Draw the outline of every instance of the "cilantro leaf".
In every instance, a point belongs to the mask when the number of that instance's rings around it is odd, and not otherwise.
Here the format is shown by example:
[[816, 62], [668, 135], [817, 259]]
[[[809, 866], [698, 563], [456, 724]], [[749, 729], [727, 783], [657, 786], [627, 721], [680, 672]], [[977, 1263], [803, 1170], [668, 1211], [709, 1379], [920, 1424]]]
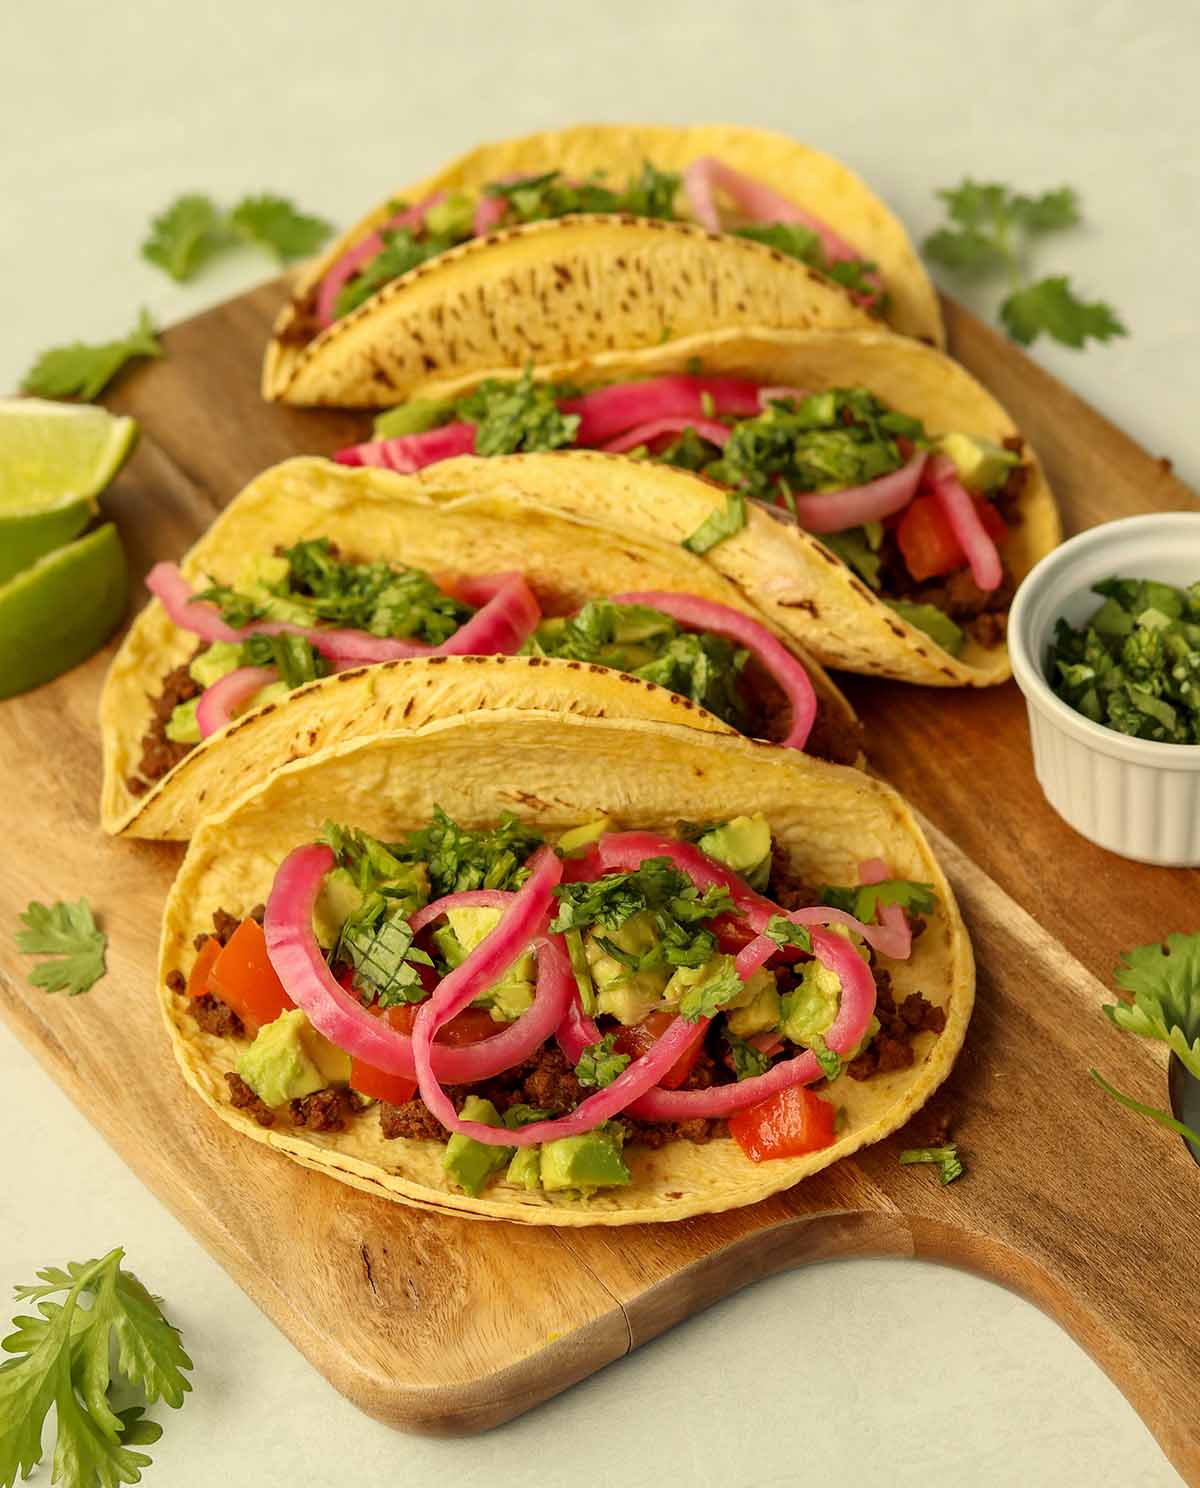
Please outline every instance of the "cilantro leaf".
[[744, 495], [738, 490], [728, 490], [725, 495], [724, 506], [713, 511], [694, 532], [682, 540], [682, 546], [695, 554], [702, 555], [721, 542], [742, 530], [747, 524], [747, 509]]
[[964, 1166], [959, 1158], [955, 1144], [947, 1144], [942, 1147], [910, 1149], [901, 1152], [899, 1160], [904, 1165], [929, 1163], [938, 1166], [941, 1185], [946, 1186], [964, 1173]]
[[72, 997], [88, 991], [106, 973], [105, 954], [108, 937], [98, 929], [87, 901], [82, 898], [76, 904], [60, 901], [48, 906], [37, 901], [31, 901], [19, 919], [27, 928], [16, 935], [16, 946], [22, 954], [51, 957], [31, 970], [30, 980], [33, 985], [51, 992], [66, 990]]
[[842, 1074], [844, 1065], [842, 1057], [829, 1047], [821, 1035], [815, 1034], [809, 1038], [808, 1046], [816, 1058], [824, 1076], [830, 1082], [836, 1081]]
[[1023, 345], [1030, 345], [1042, 331], [1069, 347], [1081, 349], [1089, 337], [1102, 342], [1129, 333], [1110, 306], [1101, 301], [1087, 302], [1076, 297], [1065, 276], [1051, 276], [1031, 284], [1010, 294], [1000, 307], [1001, 318], [1010, 335]]
[[788, 946], [797, 947], [808, 954], [812, 955], [812, 941], [811, 930], [807, 926], [794, 923], [784, 915], [773, 915], [768, 919], [762, 933], [775, 942], [781, 949]]
[[765, 1073], [771, 1066], [771, 1059], [745, 1040], [732, 1033], [726, 1027], [724, 1037], [729, 1047], [733, 1068], [738, 1081], [756, 1077]]
[[203, 194], [187, 194], [177, 198], [159, 215], [152, 220], [150, 233], [141, 246], [142, 257], [166, 271], [177, 282], [185, 282], [194, 276], [204, 264], [228, 242], [222, 217], [212, 199]]
[[697, 1022], [701, 1017], [713, 1017], [735, 996], [743, 990], [744, 984], [736, 969], [735, 958], [730, 955], [721, 955], [714, 958], [714, 964], [708, 973], [699, 981], [685, 990], [679, 1001], [679, 1012], [688, 1022]]
[[1003, 251], [987, 234], [977, 229], [969, 228], [942, 228], [929, 235], [925, 240], [924, 249], [929, 257], [951, 268], [964, 272], [985, 272], [1003, 267], [1006, 261]]
[[482, 456], [524, 452], [548, 451], [573, 444], [580, 422], [580, 414], [562, 414], [557, 404], [560, 391], [550, 384], [535, 383], [528, 367], [519, 381], [511, 382], [488, 378], [456, 406], [456, 417], [476, 424], [475, 453]]
[[[141, 1469], [150, 1465], [150, 1458], [133, 1447], [152, 1444], [161, 1433], [157, 1424], [143, 1419], [143, 1406], [132, 1406], [115, 1415], [107, 1399], [114, 1357], [117, 1373], [140, 1391], [149, 1405], [160, 1399], [177, 1408], [191, 1387], [185, 1372], [193, 1368], [175, 1329], [164, 1317], [157, 1301], [132, 1274], [119, 1268], [124, 1252], [117, 1248], [102, 1259], [39, 1272], [42, 1284], [16, 1288], [17, 1299], [35, 1301], [39, 1315], [14, 1318], [15, 1330], [0, 1345], [12, 1357], [0, 1366], [0, 1483], [10, 1488], [18, 1474], [26, 1478], [41, 1459], [41, 1429], [52, 1404], [57, 1411], [53, 1479], [69, 1488], [111, 1488], [140, 1481]], [[81, 1305], [84, 1294], [91, 1297], [91, 1307]], [[61, 1303], [48, 1299], [66, 1293]]]
[[630, 1055], [615, 1051], [617, 1033], [607, 1033], [598, 1043], [591, 1044], [584, 1049], [575, 1068], [575, 1074], [581, 1085], [588, 1087], [606, 1087], [621, 1074], [630, 1063]]
[[896, 879], [888, 879], [877, 883], [854, 886], [822, 886], [818, 891], [820, 902], [850, 914], [864, 924], [872, 924], [879, 909], [897, 904], [910, 914], [921, 915], [933, 912], [937, 904], [932, 884]]
[[1113, 975], [1117, 986], [1133, 994], [1132, 1005], [1122, 1002], [1103, 1006], [1105, 1013], [1117, 1028], [1166, 1043], [1193, 1075], [1200, 1079], [1200, 931], [1191, 934], [1173, 933], [1164, 942], [1140, 946], [1124, 953]]
[[1017, 195], [1012, 198], [1010, 209], [1012, 216], [1031, 231], [1050, 231], [1064, 228], [1078, 224], [1081, 219], [1076, 191], [1069, 187], [1061, 187], [1034, 197]]
[[64, 398], [76, 396], [83, 401], [93, 401], [130, 359], [141, 357], [161, 358], [164, 354], [148, 311], [141, 309], [136, 327], [123, 340], [94, 344], [75, 342], [43, 352], [23, 379], [22, 390], [27, 393], [50, 398]]
[[311, 254], [327, 239], [333, 229], [330, 223], [318, 217], [302, 213], [286, 198], [272, 194], [246, 196], [233, 207], [228, 218], [229, 228], [241, 237], [267, 248], [279, 261], [284, 262]]
[[333, 961], [349, 961], [354, 967], [354, 986], [380, 1007], [423, 1001], [427, 995], [416, 965], [433, 965], [427, 953], [413, 945], [413, 933], [409, 923], [412, 905], [410, 896], [392, 898], [384, 891], [368, 895], [364, 901], [343, 923]]

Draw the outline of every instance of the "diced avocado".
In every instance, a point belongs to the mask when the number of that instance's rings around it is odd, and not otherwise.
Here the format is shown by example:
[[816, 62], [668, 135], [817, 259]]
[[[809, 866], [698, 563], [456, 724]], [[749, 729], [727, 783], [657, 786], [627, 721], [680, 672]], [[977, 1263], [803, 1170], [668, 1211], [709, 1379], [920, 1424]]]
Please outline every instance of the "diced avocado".
[[939, 646], [953, 656], [957, 656], [963, 647], [964, 631], [941, 610], [932, 604], [920, 604], [897, 600], [885, 601], [902, 619], [928, 635]]
[[219, 642], [213, 643], [204, 651], [195, 656], [189, 665], [189, 675], [201, 686], [207, 688], [241, 665], [241, 643]]
[[335, 1084], [348, 1084], [351, 1058], [314, 1030], [303, 1010], [291, 1009], [260, 1029], [250, 1047], [240, 1055], [235, 1070], [267, 1106], [275, 1107]]
[[253, 695], [242, 711], [249, 712], [287, 695], [290, 690], [285, 682], [279, 680], [266, 685]]
[[455, 404], [451, 401], [415, 399], [387, 410], [374, 419], [373, 432], [376, 439], [388, 439], [426, 432], [447, 422], [453, 415]]
[[704, 834], [696, 843], [700, 850], [745, 878], [756, 888], [763, 888], [769, 875], [772, 847], [772, 836], [769, 824], [761, 812], [751, 816], [739, 816]]
[[198, 697], [174, 706], [164, 730], [165, 737], [172, 742], [192, 744], [197, 744], [202, 740], [197, 718]]
[[612, 823], [608, 816], [602, 816], [594, 820], [569, 830], [560, 837], [557, 845], [559, 853], [565, 856], [569, 856], [588, 846], [602, 835], [610, 830]]
[[[455, 1131], [449, 1138], [441, 1164], [449, 1179], [471, 1196], [477, 1196], [493, 1173], [510, 1161], [514, 1151], [511, 1147], [485, 1144]], [[502, 1126], [501, 1119], [492, 1101], [469, 1095], [459, 1113], [462, 1119], [492, 1126]]]
[[1002, 484], [1012, 469], [1020, 463], [1020, 455], [987, 440], [958, 432], [943, 435], [935, 441], [935, 448], [948, 457], [956, 467], [962, 484], [970, 491], [979, 492], [989, 491]]
[[[534, 991], [535, 963], [533, 951], [526, 951], [509, 967], [501, 978], [473, 999], [473, 1005], [488, 1007], [495, 1022], [511, 1022], [532, 1005]], [[435, 934], [435, 939], [451, 967], [460, 964], [467, 954], [476, 948], [499, 922], [501, 910], [489, 908], [460, 908], [447, 911], [448, 925]]]
[[[633, 971], [601, 946], [594, 929], [584, 938], [585, 953], [597, 991], [597, 1012], [612, 1015], [625, 1025], [641, 1022], [649, 1012], [661, 1006], [665, 989], [670, 977], [670, 968], [662, 966]], [[619, 929], [599, 931], [601, 936], [632, 956], [642, 956], [656, 945], [658, 939], [652, 918], [647, 912], [639, 912], [628, 919]]]
[[281, 556], [259, 554], [247, 558], [240, 569], [235, 589], [255, 601], [263, 609], [265, 618], [308, 626], [312, 624], [313, 614], [303, 606], [279, 595], [273, 591], [286, 582], [290, 572], [289, 560]]
[[348, 869], [339, 868], [326, 875], [314, 906], [312, 919], [315, 934], [319, 944], [327, 950], [336, 944], [342, 927], [348, 917], [360, 907], [363, 901], [363, 896]]
[[630, 1174], [622, 1158], [618, 1141], [609, 1130], [599, 1129], [591, 1132], [542, 1144], [540, 1164], [541, 1184], [548, 1193], [567, 1189], [589, 1191], [596, 1188], [626, 1184], [631, 1181]]
[[816, 959], [803, 964], [796, 987], [781, 998], [780, 1029], [784, 1037], [797, 1044], [808, 1045], [815, 1036], [823, 1035], [834, 1021], [840, 1004], [841, 984], [839, 977]]
[[453, 191], [426, 209], [424, 225], [429, 233], [436, 236], [467, 236], [472, 234], [475, 210], [478, 200], [477, 192]]
[[531, 1146], [517, 1149], [506, 1174], [506, 1181], [513, 1186], [530, 1190], [542, 1188], [541, 1177], [540, 1146]]
[[740, 997], [726, 1008], [726, 1022], [729, 1029], [736, 1036], [743, 1039], [778, 1027], [781, 1015], [781, 1003], [774, 974], [760, 968], [745, 983], [747, 996]]

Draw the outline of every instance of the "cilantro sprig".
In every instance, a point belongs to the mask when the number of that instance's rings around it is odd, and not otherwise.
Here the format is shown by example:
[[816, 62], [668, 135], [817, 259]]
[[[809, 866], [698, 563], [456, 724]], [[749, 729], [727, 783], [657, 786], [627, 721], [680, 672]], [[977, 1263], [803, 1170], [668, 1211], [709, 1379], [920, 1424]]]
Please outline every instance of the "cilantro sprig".
[[966, 178], [956, 187], [938, 191], [951, 221], [925, 238], [924, 249], [931, 258], [966, 277], [979, 278], [1004, 271], [1010, 291], [1000, 306], [999, 315], [1010, 337], [1026, 346], [1042, 334], [1078, 350], [1090, 339], [1103, 342], [1129, 333], [1115, 312], [1106, 302], [1080, 299], [1065, 274], [1032, 280], [1028, 268], [1031, 246], [1042, 235], [1074, 226], [1081, 221], [1077, 193], [1065, 186], [1030, 197], [999, 183], [979, 183]]
[[898, 905], [911, 915], [922, 915], [934, 912], [936, 901], [932, 884], [898, 879], [888, 879], [876, 883], [853, 886], [822, 886], [818, 891], [820, 902], [848, 913], [864, 924], [872, 924], [879, 908]]
[[18, 951], [26, 955], [46, 957], [30, 971], [30, 983], [49, 992], [67, 991], [71, 997], [86, 992], [105, 975], [107, 937], [96, 925], [92, 911], [86, 900], [82, 898], [75, 903], [58, 901], [51, 905], [32, 900], [20, 918], [25, 928], [15, 936]]
[[22, 381], [22, 390], [29, 394], [50, 398], [78, 398], [82, 401], [93, 401], [129, 361], [141, 357], [160, 358], [164, 355], [152, 317], [143, 307], [134, 328], [125, 338], [105, 343], [74, 342], [42, 352]]
[[38, 1314], [14, 1317], [14, 1331], [0, 1342], [0, 1349], [13, 1356], [0, 1365], [0, 1488], [11, 1488], [19, 1475], [27, 1478], [42, 1458], [41, 1440], [44, 1423], [52, 1405], [57, 1415], [52, 1478], [64, 1488], [113, 1488], [122, 1483], [138, 1483], [151, 1458], [135, 1448], [155, 1443], [162, 1428], [144, 1418], [144, 1407], [135, 1405], [115, 1413], [108, 1399], [113, 1369], [151, 1405], [160, 1399], [177, 1409], [192, 1386], [185, 1373], [193, 1368], [175, 1327], [164, 1317], [158, 1301], [132, 1273], [121, 1268], [124, 1251], [118, 1247], [99, 1259], [40, 1271], [38, 1284], [16, 1288], [17, 1300], [34, 1302]]
[[[1163, 942], [1139, 946], [1123, 953], [1113, 976], [1117, 986], [1131, 995], [1131, 1001], [1104, 1005], [1103, 1012], [1119, 1030], [1165, 1043], [1193, 1076], [1200, 1079], [1200, 931], [1188, 934], [1172, 933]], [[1162, 1110], [1143, 1104], [1117, 1090], [1093, 1067], [1088, 1072], [1102, 1090], [1127, 1107], [1200, 1144], [1200, 1135]]]
[[576, 1076], [582, 1086], [602, 1088], [612, 1083], [630, 1063], [631, 1056], [615, 1049], [617, 1033], [609, 1032], [598, 1042], [585, 1047], [575, 1068]]
[[143, 257], [181, 283], [192, 279], [210, 260], [241, 241], [263, 247], [282, 263], [313, 253], [332, 232], [332, 225], [320, 218], [302, 213], [286, 198], [272, 194], [248, 195], [227, 212], [222, 211], [209, 196], [190, 192], [175, 199], [152, 221], [150, 231], [140, 248]]

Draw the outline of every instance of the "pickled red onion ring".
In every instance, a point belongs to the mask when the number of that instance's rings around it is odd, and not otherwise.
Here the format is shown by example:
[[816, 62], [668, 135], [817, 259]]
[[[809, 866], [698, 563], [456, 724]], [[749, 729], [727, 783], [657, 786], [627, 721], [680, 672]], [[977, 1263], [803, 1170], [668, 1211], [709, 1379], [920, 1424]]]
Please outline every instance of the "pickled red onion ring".
[[204, 690], [196, 706], [196, 720], [202, 739], [206, 739], [231, 722], [235, 712], [264, 687], [279, 678], [275, 667], [239, 667], [219, 679]]
[[646, 591], [614, 595], [613, 602], [619, 604], [644, 605], [660, 610], [692, 630], [703, 630], [728, 637], [747, 649], [784, 693], [791, 711], [791, 723], [787, 734], [780, 742], [785, 747], [803, 750], [811, 733], [817, 712], [817, 699], [809, 675], [801, 662], [765, 627], [741, 612], [697, 596], [660, 591]]
[[653, 420], [637, 425], [600, 446], [602, 451], [612, 453], [623, 453], [642, 445], [647, 445], [662, 436], [680, 434], [690, 429], [710, 443], [723, 447], [729, 438], [731, 431], [729, 427], [714, 420], [673, 416]]
[[601, 1035], [595, 1022], [584, 1013], [576, 987], [575, 994], [568, 1004], [567, 1011], [556, 1032], [556, 1039], [566, 1060], [573, 1066], [578, 1063], [585, 1049], [601, 1041]]
[[382, 251], [385, 245], [380, 232], [408, 228], [418, 232], [423, 228], [427, 211], [445, 197], [445, 191], [439, 191], [389, 219], [380, 231], [373, 231], [357, 243], [350, 246], [328, 269], [320, 282], [315, 307], [316, 317], [322, 328], [328, 327], [335, 320], [334, 309], [337, 298], [345, 284]]
[[[718, 232], [723, 230], [715, 197], [716, 190], [724, 191], [742, 213], [759, 223], [798, 223], [816, 233], [821, 242], [826, 259], [830, 262], [863, 259], [863, 255], [824, 221], [753, 178], [738, 171], [715, 157], [707, 156], [696, 160], [684, 171], [683, 186], [696, 220], [711, 231]], [[879, 291], [883, 285], [877, 273], [869, 275]]]
[[787, 505], [804, 529], [816, 534], [837, 532], [872, 521], [878, 521], [905, 508], [917, 492], [927, 458], [925, 452], [918, 452], [900, 469], [859, 486], [809, 494], [795, 494]]
[[758, 385], [749, 379], [685, 374], [670, 374], [638, 381], [626, 381], [595, 388], [576, 398], [562, 400], [558, 406], [563, 414], [580, 416], [576, 444], [594, 448], [638, 425], [666, 418], [711, 419], [722, 416], [755, 417], [761, 410]]
[[335, 462], [348, 466], [364, 466], [389, 469], [402, 474], [411, 474], [429, 465], [458, 456], [473, 454], [475, 445], [476, 424], [466, 421], [456, 421], [420, 433], [367, 442], [342, 448], [334, 453]]
[[[628, 1114], [638, 1119], [657, 1121], [681, 1121], [700, 1117], [713, 1118], [727, 1116], [792, 1086], [811, 1084], [824, 1074], [814, 1053], [808, 1051], [781, 1062], [762, 1075], [734, 1083], [693, 1090], [653, 1089], [628, 1105]], [[824, 1037], [827, 1047], [842, 1056], [856, 1047], [864, 1036], [876, 1003], [875, 982], [866, 964], [846, 939], [818, 929], [813, 932], [814, 956], [841, 979], [841, 994], [838, 1012]]]
[[479, 237], [484, 236], [495, 229], [503, 222], [508, 210], [508, 201], [505, 197], [481, 194], [477, 202], [473, 218], [472, 229], [474, 236]]
[[[876, 918], [879, 924], [889, 936], [895, 936], [895, 949], [887, 949], [877, 944], [876, 949], [894, 959], [906, 959], [911, 955], [912, 941], [912, 928], [901, 905], [878, 906]], [[858, 866], [860, 883], [867, 885], [883, 882], [890, 877], [888, 865], [881, 859], [875, 858], [860, 862]]]
[[990, 592], [999, 587], [1003, 577], [1002, 563], [997, 547], [983, 525], [973, 499], [963, 486], [953, 463], [947, 456], [938, 453], [929, 461], [929, 484], [967, 560], [974, 582], [981, 591]]
[[[267, 905], [264, 928], [269, 960], [294, 1003], [305, 1011], [314, 1027], [344, 1051], [388, 1073], [416, 1077], [411, 1038], [372, 1014], [334, 979], [312, 931], [312, 911], [324, 879], [336, 861], [328, 846], [308, 845], [292, 851], [278, 870]], [[505, 1030], [473, 1046], [436, 1046], [432, 1062], [438, 1078], [457, 1085], [490, 1078], [524, 1059], [550, 1037], [561, 1022], [575, 986], [567, 956], [555, 938], [542, 934], [550, 899], [545, 872], [513, 922], [512, 934], [490, 946], [488, 957], [477, 962], [476, 992], [493, 983], [531, 941], [538, 957], [538, 974], [533, 1005]], [[519, 895], [505, 895], [510, 912]]]

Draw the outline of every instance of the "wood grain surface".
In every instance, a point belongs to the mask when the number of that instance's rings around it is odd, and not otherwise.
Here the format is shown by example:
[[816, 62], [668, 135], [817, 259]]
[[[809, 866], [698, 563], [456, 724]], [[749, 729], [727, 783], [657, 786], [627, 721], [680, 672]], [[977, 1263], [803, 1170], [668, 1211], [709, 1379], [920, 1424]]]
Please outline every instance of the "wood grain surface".
[[[1200, 1344], [1186, 1324], [1196, 1314], [1200, 1175], [1180, 1141], [1119, 1109], [1086, 1076], [1092, 1063], [1141, 1098], [1166, 1103], [1165, 1062], [1154, 1048], [1119, 1034], [1098, 1011], [1120, 949], [1196, 925], [1194, 874], [1126, 863], [1074, 835], [1045, 804], [1033, 775], [1022, 701], [1015, 687], [945, 694], [851, 678], [847, 688], [867, 723], [871, 760], [923, 811], [974, 938], [979, 967], [978, 1000], [965, 1051], [933, 1109], [950, 1116], [969, 1175], [943, 1190], [931, 1168], [900, 1168], [897, 1153], [922, 1138], [921, 1123], [759, 1207], [668, 1226], [560, 1232], [472, 1222], [400, 1208], [362, 1195], [239, 1138], [194, 1100], [175, 1071], [152, 989], [161, 904], [181, 851], [173, 846], [104, 840], [95, 824], [100, 759], [93, 715], [110, 650], [56, 683], [0, 707], [0, 772], [14, 803], [0, 865], [0, 916], [9, 927], [29, 899], [90, 897], [109, 935], [109, 979], [86, 998], [50, 997], [31, 988], [8, 933], [0, 938], [0, 1009], [28, 1047], [121, 1155], [333, 1384], [369, 1413], [405, 1429], [457, 1434], [502, 1422], [577, 1381], [719, 1297], [784, 1268], [838, 1255], [915, 1255], [975, 1270], [1023, 1293], [1069, 1329], [1127, 1395], [1187, 1481], [1200, 1485]], [[365, 417], [268, 407], [258, 400], [258, 357], [283, 289], [271, 284], [169, 331], [167, 359], [126, 376], [110, 403], [143, 421], [143, 445], [103, 502], [122, 528], [134, 576], [185, 546], [262, 466], [299, 452], [325, 453], [362, 435]], [[1193, 497], [1167, 470], [976, 319], [947, 303], [952, 349], [1008, 405], [1046, 463], [1070, 532], [1120, 514], [1191, 506]]]

